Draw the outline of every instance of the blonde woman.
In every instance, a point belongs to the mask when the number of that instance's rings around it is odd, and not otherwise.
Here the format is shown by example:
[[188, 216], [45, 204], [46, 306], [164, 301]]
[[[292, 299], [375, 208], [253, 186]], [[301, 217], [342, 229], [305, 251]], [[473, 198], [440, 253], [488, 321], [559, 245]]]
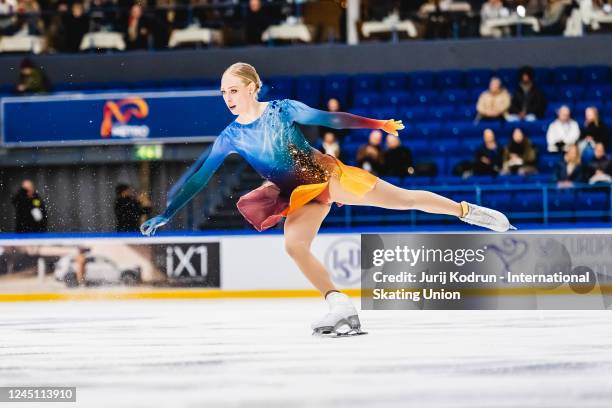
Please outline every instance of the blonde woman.
[[245, 158], [267, 182], [257, 189], [240, 198], [237, 205], [244, 217], [259, 231], [272, 227], [285, 217], [284, 231], [286, 251], [309, 280], [323, 295], [330, 307], [330, 312], [312, 326], [316, 334], [361, 334], [357, 312], [347, 296], [337, 291], [324, 266], [311, 253], [310, 246], [333, 202], [349, 205], [366, 205], [402, 210], [417, 209], [432, 213], [455, 216], [466, 222], [504, 232], [513, 227], [502, 213], [464, 202], [459, 203], [430, 192], [401, 189], [361, 169], [345, 165], [335, 157], [321, 153], [308, 144], [298, 125], [317, 125], [332, 128], [361, 128], [380, 129], [395, 135], [404, 127], [401, 121], [371, 119], [341, 112], [320, 111], [293, 100], [258, 101], [257, 96], [262, 84], [254, 67], [245, 63], [236, 63], [225, 71], [221, 80], [221, 93], [228, 110], [237, 117], [223, 130], [210, 149], [201, 158], [202, 162], [178, 189], [164, 213], [145, 222], [141, 227], [142, 234], [152, 235], [157, 228], [167, 223], [177, 211], [202, 189], [227, 155], [234, 152]]

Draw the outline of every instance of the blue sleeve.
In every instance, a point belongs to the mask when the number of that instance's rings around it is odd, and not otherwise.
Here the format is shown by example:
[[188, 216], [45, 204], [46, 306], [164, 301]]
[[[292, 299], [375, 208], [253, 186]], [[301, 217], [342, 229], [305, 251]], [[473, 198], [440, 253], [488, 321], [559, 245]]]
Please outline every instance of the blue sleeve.
[[312, 108], [301, 102], [287, 99], [285, 100], [289, 119], [294, 122], [306, 125], [317, 125], [337, 129], [362, 129], [360, 128], [377, 129], [382, 128], [385, 121], [372, 119], [344, 112], [328, 112]]
[[211, 177], [221, 164], [227, 155], [232, 152], [232, 148], [226, 135], [223, 132], [214, 142], [181, 177], [177, 183], [171, 188], [168, 197], [168, 206], [162, 215], [170, 220], [176, 213], [179, 210], [206, 186]]

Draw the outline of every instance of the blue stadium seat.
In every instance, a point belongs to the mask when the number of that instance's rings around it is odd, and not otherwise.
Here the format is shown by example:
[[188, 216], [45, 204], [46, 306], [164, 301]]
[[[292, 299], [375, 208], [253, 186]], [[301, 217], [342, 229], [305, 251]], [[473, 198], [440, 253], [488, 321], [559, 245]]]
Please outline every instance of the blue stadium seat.
[[268, 90], [267, 97], [271, 99], [294, 98], [294, 83], [293, 78], [287, 77], [273, 77], [264, 82], [269, 88]]
[[321, 102], [321, 78], [318, 76], [302, 76], [296, 84], [296, 95], [297, 99], [311, 106], [320, 106]]
[[325, 101], [331, 98], [337, 98], [340, 102], [341, 106], [347, 106], [348, 98], [348, 75], [341, 75], [335, 74], [333, 75], [329, 75], [325, 77], [324, 82], [323, 88], [324, 90], [323, 94]]
[[439, 122], [423, 122], [417, 125], [414, 130], [415, 136], [419, 138], [423, 138], [423, 140], [433, 140], [437, 138], [441, 130], [441, 126]]
[[557, 94], [558, 99], [572, 101], [572, 100], [576, 101], [580, 100], [583, 96], [585, 90], [584, 87], [577, 85], [573, 85], [571, 86], [565, 86], [560, 88]]
[[467, 87], [483, 91], [488, 88], [491, 77], [494, 76], [493, 70], [485, 69], [478, 69], [476, 70], [470, 70], [465, 73], [465, 82]]
[[555, 153], [541, 152], [539, 155], [538, 168], [541, 173], [552, 174], [554, 170], [557, 165], [562, 159], [560, 153]]
[[375, 106], [379, 106], [381, 103], [381, 97], [380, 93], [376, 92], [361, 92], [353, 96], [353, 105], [356, 107], [366, 107], [371, 108]]
[[379, 89], [379, 76], [372, 74], [361, 74], [353, 76], [351, 80], [352, 86], [352, 90], [353, 94], [378, 91]]
[[[376, 107], [372, 109], [372, 117], [376, 119], [395, 119], [399, 118], [397, 109], [391, 106], [389, 107]], [[411, 126], [408, 123], [404, 126]], [[403, 130], [406, 131], [406, 129]]]
[[454, 70], [448, 70], [446, 71], [440, 71], [436, 73], [435, 78], [435, 83], [438, 88], [442, 90], [449, 89], [453, 89], [465, 87], [464, 74], [462, 71]]
[[542, 86], [554, 83], [553, 80], [553, 71], [549, 68], [541, 67], [537, 67], [539, 68], [534, 68], [534, 81], [538, 86]]
[[384, 92], [393, 92], [404, 91], [407, 89], [408, 79], [407, 75], [403, 73], [389, 73], [382, 76], [380, 80], [381, 86], [381, 90]]
[[559, 67], [553, 69], [553, 79], [554, 83], [561, 85], [570, 84], [574, 84], [580, 81], [580, 72], [578, 68], [571, 66], [566, 67]]
[[474, 102], [475, 103], [471, 104], [456, 105], [455, 108], [456, 117], [460, 119], [473, 121], [476, 116], [476, 103]]
[[602, 101], [608, 99], [612, 99], [612, 85], [606, 85], [602, 84], [600, 85], [594, 85], [585, 89], [584, 96], [586, 98], [598, 100]]
[[552, 189], [548, 191], [548, 207], [549, 211], [557, 212], [560, 211], [574, 211], [576, 208], [576, 199], [574, 189]]
[[526, 191], [521, 191], [514, 194], [512, 210], [518, 212], [542, 212], [544, 207], [543, 206], [543, 196], [542, 191], [524, 190]]
[[463, 149], [462, 143], [456, 139], [439, 139], [438, 142], [432, 145], [432, 150], [434, 154], [444, 156], [450, 156], [458, 153], [462, 151]]
[[410, 99], [410, 93], [403, 91], [390, 91], [386, 92], [382, 95], [381, 102], [398, 107], [404, 105], [408, 103]]
[[441, 91], [441, 95], [440, 100], [447, 103], [456, 104], [463, 104], [464, 102], [468, 102], [471, 98], [470, 94], [466, 91], [461, 89], [446, 89]]
[[496, 73], [496, 77], [497, 75], [502, 81], [505, 87], [512, 91], [515, 88], [518, 81], [518, 69], [512, 68], [507, 68], [503, 69], [499, 69]]
[[446, 121], [456, 119], [457, 117], [457, 111], [453, 105], [435, 105], [428, 109], [429, 114], [430, 118], [437, 120], [442, 120]]
[[498, 191], [486, 190], [481, 193], [481, 201], [482, 205], [491, 208], [504, 212], [513, 209], [513, 196], [512, 192], [508, 191]]
[[439, 93], [436, 91], [430, 91], [421, 90], [413, 92], [410, 96], [412, 103], [417, 104], [425, 104], [430, 105], [438, 102], [440, 97]]
[[581, 211], [610, 211], [609, 195], [608, 191], [587, 190], [577, 191], [576, 210]]
[[433, 73], [426, 71], [419, 72], [413, 72], [410, 76], [410, 88], [414, 90], [423, 90], [432, 89], [434, 86]]
[[427, 106], [423, 104], [424, 105], [419, 105], [403, 106], [398, 109], [399, 118], [403, 120], [405, 125], [408, 122], [418, 122], [426, 120], [430, 117]]
[[603, 101], [599, 100], [583, 100], [575, 104], [574, 108], [576, 109], [572, 111], [572, 116], [581, 124], [586, 108], [594, 106], [600, 110], [602, 109], [604, 105]]
[[449, 136], [453, 136], [459, 138], [464, 139], [468, 137], [473, 133], [474, 127], [473, 123], [464, 121], [450, 121], [446, 124], [445, 128]]
[[583, 67], [581, 75], [582, 83], [586, 85], [605, 84], [609, 83], [611, 79], [610, 72], [610, 68], [606, 66], [590, 66], [588, 67]]

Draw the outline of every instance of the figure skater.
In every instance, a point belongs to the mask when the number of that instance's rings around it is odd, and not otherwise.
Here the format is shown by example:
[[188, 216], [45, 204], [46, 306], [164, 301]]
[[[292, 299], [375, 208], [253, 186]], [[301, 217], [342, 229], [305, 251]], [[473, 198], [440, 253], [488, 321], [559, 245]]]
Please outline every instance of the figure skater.
[[380, 129], [395, 136], [404, 127], [401, 121], [371, 119], [343, 112], [326, 112], [311, 108], [300, 102], [286, 99], [260, 102], [257, 97], [262, 85], [254, 66], [244, 63], [236, 63], [227, 68], [221, 79], [221, 93], [228, 108], [237, 118], [226, 127], [212, 144], [171, 190], [169, 203], [164, 213], [142, 223], [141, 232], [145, 235], [153, 235], [158, 228], [164, 225], [191, 199], [204, 187], [228, 154], [237, 152], [266, 180], [263, 185], [240, 198], [237, 206], [242, 215], [259, 231], [272, 227], [285, 217], [284, 234], [286, 251], [306, 277], [322, 294], [330, 308], [329, 313], [311, 326], [316, 334], [361, 334], [360, 323], [356, 310], [347, 296], [336, 289], [323, 265], [310, 251], [310, 246], [333, 202], [345, 205], [365, 205], [400, 210], [419, 210], [431, 213], [455, 216], [465, 222], [502, 232], [512, 228], [506, 216], [497, 211], [465, 202], [460, 203], [428, 191], [401, 189], [359, 168], [345, 165], [333, 156], [324, 154], [309, 145], [298, 125], [315, 125], [338, 129], [355, 129], [359, 128]]

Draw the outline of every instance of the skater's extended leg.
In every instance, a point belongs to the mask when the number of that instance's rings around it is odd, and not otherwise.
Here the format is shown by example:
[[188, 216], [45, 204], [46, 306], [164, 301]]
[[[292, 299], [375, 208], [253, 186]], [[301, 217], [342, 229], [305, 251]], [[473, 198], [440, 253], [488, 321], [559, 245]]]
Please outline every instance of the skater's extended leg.
[[393, 185], [381, 179], [377, 180], [373, 189], [362, 196], [346, 191], [342, 186], [338, 178], [330, 178], [329, 190], [332, 201], [352, 205], [367, 205], [390, 209], [403, 210], [415, 209], [430, 213], [451, 215], [459, 217], [464, 222], [503, 232], [509, 229], [516, 229], [510, 223], [505, 215], [498, 211], [473, 204], [464, 201], [460, 203], [429, 191], [404, 189]]
[[311, 244], [319, 229], [322, 222], [329, 212], [331, 206], [317, 202], [311, 202], [294, 212], [288, 215], [284, 225], [285, 248], [287, 252], [310, 282], [324, 295], [331, 290], [336, 290], [330, 279], [328, 272], [320, 261], [314, 257], [310, 250]]
[[329, 190], [332, 200], [338, 202], [351, 205], [366, 205], [399, 210], [407, 210], [412, 209], [424, 211], [430, 213], [454, 215], [459, 217], [463, 215], [462, 209], [460, 203], [429, 191], [417, 190], [408, 190], [393, 185], [379, 178], [373, 189], [363, 196], [356, 195], [343, 189], [337, 178], [331, 178]]

